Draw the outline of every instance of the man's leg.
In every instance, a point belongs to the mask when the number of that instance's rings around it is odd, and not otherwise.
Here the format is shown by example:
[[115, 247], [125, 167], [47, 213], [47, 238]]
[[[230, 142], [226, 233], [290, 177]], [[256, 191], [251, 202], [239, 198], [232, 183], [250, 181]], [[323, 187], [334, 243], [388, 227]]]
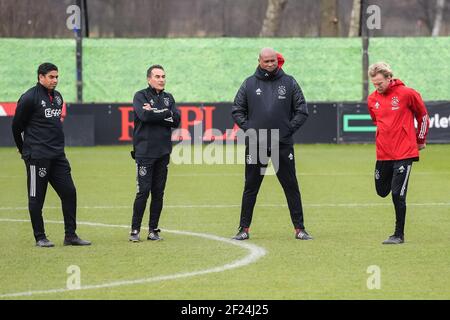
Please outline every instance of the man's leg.
[[142, 221], [146, 206], [147, 201], [151, 188], [153, 168], [153, 164], [154, 160], [150, 160], [136, 159], [136, 171], [137, 191], [133, 207], [132, 228], [132, 232], [137, 231], [138, 234], [140, 231]]
[[277, 173], [277, 177], [285, 193], [292, 222], [297, 233], [305, 230], [301, 197], [300, 191], [296, 174], [294, 151], [293, 145], [280, 145], [279, 152], [279, 164]]
[[376, 161], [376, 163], [374, 175], [376, 191], [379, 196], [384, 198], [390, 193], [391, 189], [392, 180], [393, 174], [393, 161]]
[[65, 157], [64, 159], [56, 159], [51, 161], [49, 176], [49, 181], [61, 200], [63, 215], [64, 219], [65, 233], [66, 237], [76, 237], [76, 221], [77, 199], [76, 189], [71, 174], [71, 168], [68, 161]]
[[272, 150], [272, 159], [274, 159], [273, 152], [278, 152], [278, 165], [277, 178], [283, 188], [288, 205], [292, 223], [295, 229], [295, 238], [301, 240], [309, 240], [314, 239], [306, 232], [303, 220], [303, 212], [302, 201], [298, 184], [295, 168], [294, 147], [290, 145], [280, 145], [279, 150]]
[[163, 200], [165, 187], [167, 179], [169, 160], [170, 162], [170, 155], [166, 155], [156, 161], [153, 166], [153, 175], [151, 185], [151, 197], [150, 212], [149, 227], [149, 231], [156, 230], [158, 226], [161, 213], [163, 206]]
[[252, 220], [253, 212], [259, 190], [264, 177], [260, 169], [264, 166], [260, 162], [257, 154], [256, 148], [253, 149], [248, 147], [246, 148], [245, 179], [245, 183], [241, 207], [240, 228], [249, 228]]
[[403, 238], [404, 234], [404, 229], [406, 213], [406, 198], [409, 176], [411, 171], [412, 165], [412, 160], [403, 160], [399, 161], [395, 161], [393, 167], [394, 171], [392, 181], [392, 199], [394, 204], [396, 216], [395, 236]]
[[48, 181], [49, 161], [47, 160], [35, 160], [31, 159], [25, 161], [27, 172], [28, 202], [29, 212], [32, 224], [35, 240], [38, 241], [46, 238], [42, 214], [42, 210], [46, 194]]

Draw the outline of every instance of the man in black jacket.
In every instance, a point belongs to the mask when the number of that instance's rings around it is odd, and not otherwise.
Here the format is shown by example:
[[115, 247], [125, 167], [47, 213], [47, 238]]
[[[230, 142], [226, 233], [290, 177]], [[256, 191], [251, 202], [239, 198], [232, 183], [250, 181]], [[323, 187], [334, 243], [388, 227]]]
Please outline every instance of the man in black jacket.
[[40, 247], [54, 247], [53, 243], [46, 238], [42, 210], [49, 181], [61, 200], [64, 219], [65, 231], [64, 245], [91, 245], [89, 241], [81, 240], [76, 233], [76, 190], [71, 175], [71, 168], [64, 151], [64, 135], [61, 120], [63, 101], [61, 94], [55, 88], [58, 82], [58, 69], [54, 64], [44, 63], [38, 67], [38, 81], [37, 85], [25, 92], [19, 99], [12, 125], [13, 136], [19, 152], [25, 162], [27, 173], [28, 201], [30, 214], [36, 245]]
[[[303, 125], [308, 116], [307, 106], [301, 89], [295, 79], [278, 67], [277, 52], [271, 48], [262, 48], [259, 57], [259, 65], [254, 75], [246, 79], [241, 86], [235, 98], [232, 110], [232, 116], [236, 124], [245, 131], [247, 137], [252, 137], [251, 131], [255, 132], [253, 141], [246, 142], [245, 184], [242, 201], [239, 231], [233, 239], [238, 240], [244, 240], [249, 239], [249, 229], [258, 192], [264, 177], [265, 170], [267, 163], [264, 158], [271, 157], [277, 176], [286, 196], [291, 217], [295, 230], [295, 239], [308, 240], [313, 238], [305, 231], [300, 191], [296, 175], [292, 135]], [[268, 132], [266, 137], [264, 129]]]
[[138, 91], [133, 98], [134, 116], [134, 128], [132, 157], [136, 160], [137, 191], [134, 203], [131, 231], [129, 240], [135, 242], [141, 241], [139, 235], [146, 204], [151, 191], [151, 198], [148, 240], [162, 240], [159, 234], [158, 224], [163, 205], [163, 199], [172, 145], [171, 138], [172, 128], [178, 127], [180, 120], [180, 115], [175, 105], [175, 100], [171, 94], [164, 91], [166, 80], [165, 71], [161, 65], [152, 65], [147, 72], [148, 88]]

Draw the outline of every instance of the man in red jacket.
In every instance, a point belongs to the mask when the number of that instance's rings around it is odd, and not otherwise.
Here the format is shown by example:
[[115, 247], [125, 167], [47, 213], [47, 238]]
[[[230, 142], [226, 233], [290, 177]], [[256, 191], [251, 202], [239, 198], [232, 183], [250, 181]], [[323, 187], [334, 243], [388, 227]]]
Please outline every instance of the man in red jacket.
[[[393, 74], [390, 66], [382, 61], [369, 66], [368, 74], [376, 90], [369, 96], [367, 102], [370, 115], [377, 128], [376, 135], [376, 155], [377, 159], [375, 171], [375, 183], [377, 194], [382, 197], [386, 197], [391, 191], [396, 215], [395, 233], [382, 243], [385, 244], [400, 244], [404, 242], [404, 228], [406, 212], [406, 196], [409, 177], [413, 161], [419, 161], [419, 150], [425, 149], [429, 123], [429, 119], [425, 105], [419, 93], [413, 89], [405, 86], [399, 79], [393, 79]], [[417, 121], [417, 130], [414, 125], [414, 117]]]

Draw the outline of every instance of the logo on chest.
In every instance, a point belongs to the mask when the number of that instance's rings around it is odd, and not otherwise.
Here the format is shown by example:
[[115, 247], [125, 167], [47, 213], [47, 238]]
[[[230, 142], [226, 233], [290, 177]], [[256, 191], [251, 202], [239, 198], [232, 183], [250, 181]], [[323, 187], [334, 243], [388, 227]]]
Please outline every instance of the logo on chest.
[[391, 100], [392, 110], [396, 110], [400, 108], [399, 104], [400, 102], [397, 96], [393, 96]]
[[164, 105], [167, 107], [169, 107], [170, 103], [170, 98], [166, 97], [162, 100], [164, 101]]
[[62, 104], [62, 99], [59, 95], [55, 95], [55, 100], [58, 106], [61, 106]]
[[257, 95], [261, 95], [262, 91], [259, 87], [258, 89], [255, 90], [257, 91], [255, 91]]
[[286, 87], [281, 85], [278, 88], [278, 99], [286, 99]]

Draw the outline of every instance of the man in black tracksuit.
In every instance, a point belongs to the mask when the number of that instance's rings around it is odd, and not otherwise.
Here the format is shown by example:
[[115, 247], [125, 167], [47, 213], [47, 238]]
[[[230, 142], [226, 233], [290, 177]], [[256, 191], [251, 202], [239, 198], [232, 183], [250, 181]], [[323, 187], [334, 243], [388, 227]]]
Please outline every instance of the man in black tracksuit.
[[[263, 48], [259, 56], [259, 65], [254, 75], [247, 78], [241, 86], [235, 98], [232, 110], [232, 116], [237, 125], [246, 132], [247, 136], [251, 138], [250, 131], [257, 131], [256, 139], [246, 142], [245, 184], [242, 201], [239, 233], [232, 239], [241, 240], [249, 239], [249, 229], [258, 192], [264, 177], [264, 169], [268, 163], [262, 159], [270, 156], [274, 165], [278, 179], [284, 191], [287, 200], [292, 222], [294, 226], [296, 239], [308, 240], [313, 238], [305, 231], [300, 191], [296, 175], [292, 135], [303, 125], [308, 116], [307, 106], [301, 89], [294, 78], [284, 73], [282, 69], [278, 67], [277, 54], [272, 48]], [[268, 133], [267, 137], [258, 130], [267, 129]], [[275, 155], [279, 156], [277, 160], [275, 164]], [[257, 147], [253, 148], [256, 142]]]
[[134, 116], [134, 128], [132, 157], [136, 160], [137, 191], [134, 203], [131, 231], [129, 240], [135, 242], [140, 241], [139, 233], [148, 197], [151, 191], [151, 198], [148, 240], [160, 240], [158, 225], [163, 205], [163, 199], [172, 145], [171, 138], [172, 128], [178, 127], [180, 120], [180, 115], [175, 105], [175, 101], [172, 95], [164, 90], [166, 81], [163, 67], [159, 65], [152, 65], [147, 72], [148, 88], [138, 91], [133, 98]]
[[40, 247], [54, 247], [53, 243], [47, 239], [45, 232], [42, 211], [48, 183], [50, 183], [61, 199], [65, 230], [64, 245], [91, 245], [89, 241], [82, 240], [76, 234], [76, 190], [71, 175], [71, 169], [64, 151], [64, 136], [61, 118], [63, 103], [63, 99], [60, 93], [55, 90], [58, 80], [58, 70], [56, 66], [50, 63], [44, 63], [38, 67], [38, 81], [37, 85], [25, 92], [19, 99], [12, 125], [13, 136], [18, 149], [26, 165], [29, 209], [36, 245]]

